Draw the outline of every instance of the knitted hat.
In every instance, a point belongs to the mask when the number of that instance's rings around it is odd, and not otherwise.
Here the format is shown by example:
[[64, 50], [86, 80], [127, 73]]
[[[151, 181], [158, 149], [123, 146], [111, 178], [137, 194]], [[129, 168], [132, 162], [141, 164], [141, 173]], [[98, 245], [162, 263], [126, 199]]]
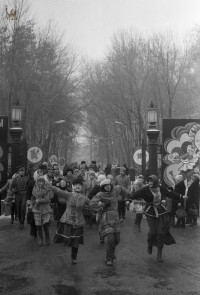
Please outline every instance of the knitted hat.
[[99, 175], [97, 180], [99, 184], [104, 180], [106, 179], [106, 176], [102, 174]]
[[107, 185], [111, 184], [111, 180], [109, 179], [104, 179], [102, 182], [101, 180], [100, 187], [104, 187], [102, 186]]

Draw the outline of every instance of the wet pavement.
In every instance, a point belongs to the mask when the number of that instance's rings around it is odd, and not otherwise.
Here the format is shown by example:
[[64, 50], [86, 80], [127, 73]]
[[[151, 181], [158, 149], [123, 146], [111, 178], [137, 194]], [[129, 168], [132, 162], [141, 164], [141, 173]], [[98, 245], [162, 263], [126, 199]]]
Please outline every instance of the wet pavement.
[[[200, 295], [200, 224], [194, 229], [187, 227], [185, 229], [177, 228], [171, 229], [172, 233], [175, 238], [177, 243], [171, 246], [165, 246], [163, 256], [164, 262], [159, 264], [156, 260], [156, 250], [155, 248], [152, 255], [148, 255], [146, 249], [147, 224], [145, 219], [142, 220], [142, 232], [133, 232], [133, 217], [131, 212], [127, 212], [127, 219], [122, 223], [121, 230], [121, 241], [116, 252], [117, 258], [114, 262], [114, 267], [107, 267], [104, 261], [105, 257], [105, 245], [100, 245], [98, 234], [95, 224], [91, 230], [87, 224], [85, 227], [85, 242], [84, 246], [80, 246], [77, 265], [72, 265], [70, 258], [70, 249], [61, 244], [52, 244], [48, 246], [39, 247], [36, 240], [33, 240], [29, 235], [29, 228], [28, 224], [23, 231], [19, 230], [17, 221], [13, 226], [9, 224], [9, 217], [0, 217], [0, 243], [1, 247], [0, 256], [0, 294], [17, 295], [46, 295], [50, 294], [61, 295], [170, 295]], [[50, 225], [51, 239], [53, 238], [56, 227], [56, 222]]]

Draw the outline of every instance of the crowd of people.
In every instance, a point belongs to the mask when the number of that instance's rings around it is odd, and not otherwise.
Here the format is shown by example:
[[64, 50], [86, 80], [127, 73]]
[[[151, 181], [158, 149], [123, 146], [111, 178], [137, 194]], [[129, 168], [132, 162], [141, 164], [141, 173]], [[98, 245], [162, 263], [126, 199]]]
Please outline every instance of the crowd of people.
[[[145, 215], [149, 229], [147, 240], [147, 253], [152, 255], [153, 247], [157, 246], [157, 262], [163, 262], [162, 251], [165, 244], [170, 245], [176, 242], [170, 232], [170, 226], [185, 228], [185, 223], [193, 228], [197, 226], [197, 219], [199, 212], [200, 179], [198, 174], [192, 175], [189, 185], [185, 185], [184, 178], [182, 174], [175, 176], [175, 187], [164, 188], [156, 175], [151, 175], [145, 180], [143, 175], [136, 176], [134, 181], [130, 181], [129, 170], [127, 166], [120, 167], [118, 176], [114, 171], [109, 163], [105, 169], [99, 168], [93, 160], [88, 167], [84, 160], [79, 164], [75, 163], [68, 165], [61, 171], [57, 165], [50, 166], [45, 162], [27, 174], [24, 166], [19, 166], [15, 174], [9, 177], [5, 186], [0, 189], [0, 193], [7, 190], [5, 205], [10, 206], [11, 218], [11, 224], [18, 221], [20, 230], [24, 229], [25, 219], [30, 226], [30, 235], [37, 240], [39, 246], [48, 246], [52, 243], [62, 243], [71, 248], [71, 259], [73, 264], [77, 263], [79, 245], [84, 243], [84, 225], [89, 220], [97, 224], [100, 244], [106, 243], [106, 255], [105, 259], [107, 266], [112, 266], [115, 258], [115, 250], [120, 241], [120, 226], [126, 217], [126, 211], [132, 210], [135, 215], [133, 227], [135, 231], [140, 232], [142, 219]], [[52, 220], [58, 222], [54, 237], [50, 237], [49, 226]]]

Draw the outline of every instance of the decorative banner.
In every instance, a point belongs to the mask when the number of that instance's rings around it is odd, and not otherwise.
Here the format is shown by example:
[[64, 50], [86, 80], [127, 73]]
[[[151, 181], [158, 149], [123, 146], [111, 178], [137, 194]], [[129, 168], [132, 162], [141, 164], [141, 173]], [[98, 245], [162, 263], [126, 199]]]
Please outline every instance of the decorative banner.
[[49, 162], [51, 165], [58, 164], [58, 157], [55, 155], [51, 155], [49, 158]]
[[179, 174], [183, 175], [184, 180], [187, 186], [191, 178], [192, 174], [200, 174], [200, 120], [196, 119], [163, 119], [163, 154], [162, 171], [163, 183], [166, 187], [171, 186], [175, 184], [174, 178]]
[[59, 167], [61, 168], [65, 166], [65, 158], [63, 157], [59, 157], [58, 160]]
[[28, 149], [27, 154], [27, 158], [30, 162], [35, 164], [36, 163], [40, 162], [42, 160], [43, 154], [42, 150], [40, 148], [36, 147], [32, 147]]
[[[142, 149], [140, 148], [138, 149], [134, 152], [133, 157], [134, 163], [140, 166], [142, 166]], [[149, 161], [149, 154], [146, 150], [146, 163], [150, 162]]]
[[8, 160], [8, 117], [6, 116], [0, 116], [0, 187], [1, 187], [6, 183], [7, 179]]

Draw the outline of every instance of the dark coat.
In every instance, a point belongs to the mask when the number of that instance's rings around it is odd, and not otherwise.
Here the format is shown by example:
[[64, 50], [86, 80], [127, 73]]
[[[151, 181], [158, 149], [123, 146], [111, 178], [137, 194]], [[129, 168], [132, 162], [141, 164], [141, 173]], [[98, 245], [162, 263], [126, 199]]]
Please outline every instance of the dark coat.
[[94, 186], [94, 187], [90, 192], [88, 195], [88, 198], [91, 200], [95, 195], [101, 191], [101, 189], [100, 185], [98, 185]]
[[199, 179], [195, 179], [195, 181], [189, 186], [187, 194], [188, 197], [186, 205], [186, 211], [190, 210], [189, 209], [189, 208], [193, 208], [195, 203], [196, 208], [199, 210], [199, 202], [200, 192]]
[[[132, 194], [131, 198], [133, 199], [131, 200], [143, 198], [146, 203], [145, 209], [144, 210], [144, 214], [148, 216], [155, 217], [156, 217], [156, 213], [155, 208], [153, 204], [154, 197], [148, 185], [143, 188], [133, 193]], [[178, 203], [181, 199], [181, 195], [177, 193], [171, 192], [168, 191], [168, 190], [161, 186], [159, 186], [160, 188], [161, 197], [161, 201], [166, 199], [166, 197], [170, 198], [174, 200]], [[156, 208], [159, 216], [167, 213], [167, 210], [165, 206], [160, 202], [160, 203]]]
[[35, 180], [30, 180], [27, 187], [26, 194], [26, 200], [31, 200], [32, 196], [32, 192], [35, 185]]
[[[184, 181], [180, 181], [182, 182], [177, 183], [174, 188], [174, 192], [181, 194], [182, 196], [185, 195], [185, 194], [186, 189]], [[172, 201], [172, 210], [171, 210], [174, 215], [175, 213], [175, 212], [178, 208], [178, 203], [176, 201]], [[182, 209], [184, 206], [184, 199], [183, 198], [180, 202], [181, 204]]]

